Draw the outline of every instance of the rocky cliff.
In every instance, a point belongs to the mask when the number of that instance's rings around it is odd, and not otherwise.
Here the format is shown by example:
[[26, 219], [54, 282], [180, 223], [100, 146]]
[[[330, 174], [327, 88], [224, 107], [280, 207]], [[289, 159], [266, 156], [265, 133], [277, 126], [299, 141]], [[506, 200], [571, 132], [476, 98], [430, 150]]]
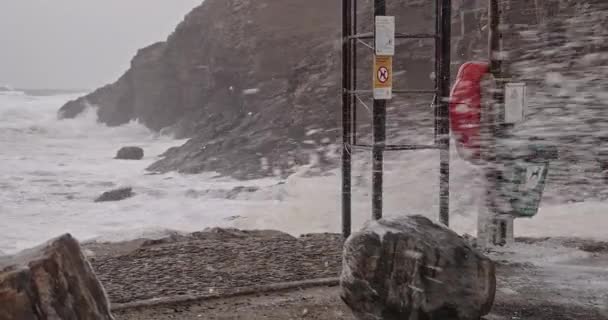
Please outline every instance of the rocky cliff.
[[[167, 40], [140, 50], [132, 61], [131, 68], [116, 82], [65, 105], [59, 112], [60, 117], [74, 117], [89, 105], [97, 106], [99, 121], [111, 125], [119, 125], [137, 119], [151, 129], [173, 131], [177, 136], [191, 138], [185, 145], [169, 150], [163, 159], [151, 166], [154, 171], [178, 170], [184, 172], [216, 171], [241, 178], [249, 178], [272, 174], [286, 174], [299, 164], [308, 162], [312, 158], [331, 163], [332, 146], [339, 140], [340, 94], [340, 36], [341, 18], [340, 1], [316, 0], [207, 0], [190, 13]], [[557, 18], [561, 21], [593, 6], [601, 6], [603, 1], [567, 0], [551, 1], [509, 0], [507, 18], [518, 28], [511, 46], [542, 44], [547, 48], [559, 49], [561, 45], [546, 37], [534, 42], [524, 30], [548, 25]], [[463, 60], [487, 58], [486, 0], [455, 0], [453, 22], [453, 62], [455, 69]], [[431, 75], [433, 62], [432, 41], [415, 40], [400, 42], [395, 76], [399, 88], [422, 89], [432, 87]], [[397, 97], [391, 104], [389, 115], [396, 121], [389, 124], [390, 134], [408, 128], [426, 126], [431, 133], [432, 119], [429, 105], [432, 98]], [[389, 2], [388, 12], [397, 18], [399, 32], [428, 32], [434, 29], [432, 1], [409, 0]], [[360, 0], [360, 31], [371, 31], [371, 0]], [[369, 87], [369, 64], [360, 63], [360, 88]], [[360, 55], [362, 61], [368, 61], [370, 50], [361, 44]], [[550, 60], [542, 60], [542, 65], [554, 66]], [[520, 72], [529, 72], [519, 60]], [[600, 35], [606, 27], [596, 26]], [[369, 131], [361, 124], [362, 135]]]
[[[206, 0], [202, 5], [192, 11], [165, 42], [155, 44], [139, 51], [132, 61], [131, 67], [117, 82], [67, 104], [59, 112], [60, 117], [67, 118], [76, 116], [89, 105], [96, 106], [99, 121], [111, 125], [120, 125], [136, 119], [154, 130], [171, 130], [179, 137], [192, 137], [184, 146], [169, 150], [164, 159], [149, 168], [156, 171], [178, 170], [191, 173], [213, 170], [244, 178], [290, 172], [290, 168], [309, 161], [311, 156], [322, 160], [339, 134], [341, 58], [341, 14], [340, 1], [313, 0], [303, 1], [263, 0]], [[414, 76], [409, 82], [413, 88], [431, 84], [430, 77], [432, 63], [428, 56], [429, 44], [412, 43], [404, 45], [420, 49], [406, 51], [408, 57], [399, 63], [403, 70], [410, 68], [412, 73], [424, 73], [425, 82]], [[398, 4], [388, 8], [417, 29], [432, 28], [432, 8], [413, 0], [411, 4]], [[362, 8], [370, 8], [370, 1], [362, 1]], [[360, 25], [368, 30], [370, 25]]]

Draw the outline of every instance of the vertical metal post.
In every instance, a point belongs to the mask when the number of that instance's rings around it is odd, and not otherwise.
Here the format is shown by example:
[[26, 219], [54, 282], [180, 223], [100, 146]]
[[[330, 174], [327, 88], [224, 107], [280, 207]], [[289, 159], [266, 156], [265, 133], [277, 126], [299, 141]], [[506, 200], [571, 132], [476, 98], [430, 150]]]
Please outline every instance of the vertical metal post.
[[[351, 68], [352, 72], [351, 76], [352, 82], [351, 88], [354, 92], [358, 89], [357, 80], [357, 59], [357, 41], [351, 41]], [[352, 97], [351, 102], [351, 112], [352, 116], [351, 120], [352, 128], [352, 138], [351, 143], [356, 146], [357, 142], [357, 99]], [[358, 0], [351, 0], [351, 35], [355, 35], [358, 34], [358, 18], [357, 14], [358, 10]]]
[[342, 7], [342, 66], [342, 141], [343, 145], [342, 154], [342, 234], [345, 239], [350, 236], [351, 230], [351, 204], [352, 182], [352, 171], [351, 138], [352, 131], [351, 116], [352, 105], [350, 92], [351, 88], [351, 69], [352, 45], [349, 39], [352, 30], [351, 26], [352, 0], [342, 0]]
[[486, 196], [485, 203], [488, 216], [486, 222], [490, 226], [486, 226], [488, 234], [489, 241], [496, 245], [501, 245], [505, 244], [512, 230], [508, 225], [513, 222], [499, 217], [497, 210], [499, 207], [499, 189], [501, 186], [502, 173], [498, 165], [501, 160], [497, 151], [497, 140], [505, 137], [507, 133], [507, 128], [503, 123], [505, 97], [504, 94], [506, 81], [508, 83], [508, 77], [503, 60], [505, 56], [503, 45], [503, 36], [501, 30], [501, 12], [499, 0], [490, 0], [489, 5], [489, 44], [490, 72], [493, 76], [496, 84], [493, 94], [491, 106], [488, 111], [489, 115], [486, 118], [489, 123], [490, 132], [486, 142], [487, 146], [487, 155], [486, 153], [487, 166], [485, 174], [486, 182]]
[[[502, 51], [500, 25], [501, 21], [500, 14], [500, 9], [498, 0], [490, 0], [489, 5], [489, 22], [490, 26], [489, 35], [489, 47], [490, 67], [490, 71], [500, 85], [502, 77]], [[502, 93], [497, 90], [494, 95], [494, 98], [501, 98], [504, 100]]]
[[436, 31], [437, 35], [436, 42], [436, 85], [438, 93], [436, 108], [435, 112], [436, 120], [436, 142], [440, 147], [440, 197], [439, 202], [440, 222], [449, 227], [449, 214], [450, 192], [449, 188], [450, 178], [450, 146], [449, 135], [450, 131], [449, 110], [449, 104], [451, 72], [451, 0], [436, 0], [436, 11], [437, 20]]
[[[374, 221], [382, 218], [383, 212], [383, 174], [384, 168], [383, 164], [384, 152], [384, 148], [386, 140], [386, 100], [378, 100], [374, 99], [373, 108], [373, 149], [372, 160], [373, 164], [372, 183], [372, 212]], [[386, 0], [374, 0], [374, 16], [382, 16], [386, 15]]]

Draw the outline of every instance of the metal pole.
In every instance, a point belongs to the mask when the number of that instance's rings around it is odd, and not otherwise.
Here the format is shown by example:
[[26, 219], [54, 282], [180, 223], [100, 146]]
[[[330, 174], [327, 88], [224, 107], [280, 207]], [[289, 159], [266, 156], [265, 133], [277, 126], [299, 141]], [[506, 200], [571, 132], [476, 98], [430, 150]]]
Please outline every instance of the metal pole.
[[437, 121], [436, 142], [440, 147], [440, 199], [439, 203], [440, 215], [440, 222], [449, 227], [449, 214], [450, 192], [449, 188], [450, 178], [450, 146], [449, 135], [450, 131], [449, 110], [449, 104], [451, 72], [451, 0], [437, 0], [437, 22], [436, 67], [437, 73], [436, 77], [438, 93], [437, 103], [435, 112]]
[[489, 13], [489, 22], [490, 26], [489, 35], [489, 44], [490, 68], [490, 72], [496, 77], [502, 76], [502, 59], [500, 59], [501, 51], [501, 46], [500, 19], [500, 10], [498, 0], [490, 0]]
[[497, 139], [504, 138], [507, 132], [507, 127], [501, 124], [504, 123], [503, 114], [505, 98], [504, 93], [505, 85], [508, 80], [507, 73], [503, 62], [504, 56], [502, 39], [503, 37], [500, 27], [501, 23], [500, 8], [499, 0], [490, 0], [489, 5], [489, 22], [490, 26], [489, 39], [490, 72], [494, 78], [496, 86], [493, 94], [492, 103], [488, 111], [489, 115], [486, 119], [489, 123], [490, 132], [487, 138], [487, 152], [486, 157], [487, 163], [487, 167], [485, 175], [486, 179], [486, 198], [485, 200], [489, 226], [487, 232], [489, 232], [489, 241], [496, 245], [500, 245], [505, 244], [507, 233], [507, 220], [500, 219], [497, 210], [499, 206], [499, 190], [501, 183], [501, 172], [498, 164], [500, 160], [497, 150]]
[[352, 181], [351, 131], [352, 130], [351, 117], [351, 97], [349, 93], [351, 86], [351, 50], [352, 46], [349, 38], [351, 31], [351, 8], [352, 0], [343, 0], [342, 3], [342, 42], [342, 84], [343, 88], [342, 97], [342, 140], [343, 144], [342, 155], [342, 234], [345, 239], [349, 237], [351, 232], [351, 203]]
[[[357, 80], [357, 47], [358, 41], [352, 41], [351, 46], [351, 64], [352, 76], [351, 74], [352, 84], [351, 88], [354, 92], [358, 89]], [[358, 137], [357, 136], [357, 99], [353, 98], [351, 100], [352, 119], [351, 117], [352, 125], [352, 144], [356, 145]], [[352, 15], [351, 26], [351, 35], [355, 35], [358, 34], [358, 19], [357, 15], [358, 5], [358, 0], [351, 0], [351, 9]]]
[[[372, 186], [372, 212], [374, 221], [382, 218], [383, 212], [383, 164], [384, 152], [383, 148], [386, 142], [386, 100], [378, 100], [374, 99], [373, 108], [373, 153], [372, 158], [373, 163]], [[386, 0], [374, 0], [374, 16], [382, 16], [386, 15]]]

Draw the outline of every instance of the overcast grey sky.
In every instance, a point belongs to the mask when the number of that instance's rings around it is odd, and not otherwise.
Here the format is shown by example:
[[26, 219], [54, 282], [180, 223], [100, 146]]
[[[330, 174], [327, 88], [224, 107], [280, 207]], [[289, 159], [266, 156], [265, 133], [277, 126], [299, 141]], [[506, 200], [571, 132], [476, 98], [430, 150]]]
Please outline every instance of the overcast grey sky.
[[200, 4], [204, 0], [0, 0], [0, 84], [7, 84], [21, 88], [91, 89], [115, 81], [128, 67], [131, 59], [137, 49], [157, 41], [164, 40], [191, 9]]

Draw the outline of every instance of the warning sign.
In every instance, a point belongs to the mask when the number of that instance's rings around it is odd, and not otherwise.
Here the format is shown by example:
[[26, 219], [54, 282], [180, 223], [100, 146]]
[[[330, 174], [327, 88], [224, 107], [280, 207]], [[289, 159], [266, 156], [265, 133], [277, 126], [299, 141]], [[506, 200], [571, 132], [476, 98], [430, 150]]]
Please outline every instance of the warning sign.
[[389, 70], [385, 67], [383, 66], [378, 69], [378, 75], [377, 75], [379, 82], [384, 84], [385, 83], [389, 80]]
[[393, 74], [392, 65], [392, 56], [375, 56], [374, 67], [373, 97], [377, 100], [385, 100], [392, 99], [392, 72]]

